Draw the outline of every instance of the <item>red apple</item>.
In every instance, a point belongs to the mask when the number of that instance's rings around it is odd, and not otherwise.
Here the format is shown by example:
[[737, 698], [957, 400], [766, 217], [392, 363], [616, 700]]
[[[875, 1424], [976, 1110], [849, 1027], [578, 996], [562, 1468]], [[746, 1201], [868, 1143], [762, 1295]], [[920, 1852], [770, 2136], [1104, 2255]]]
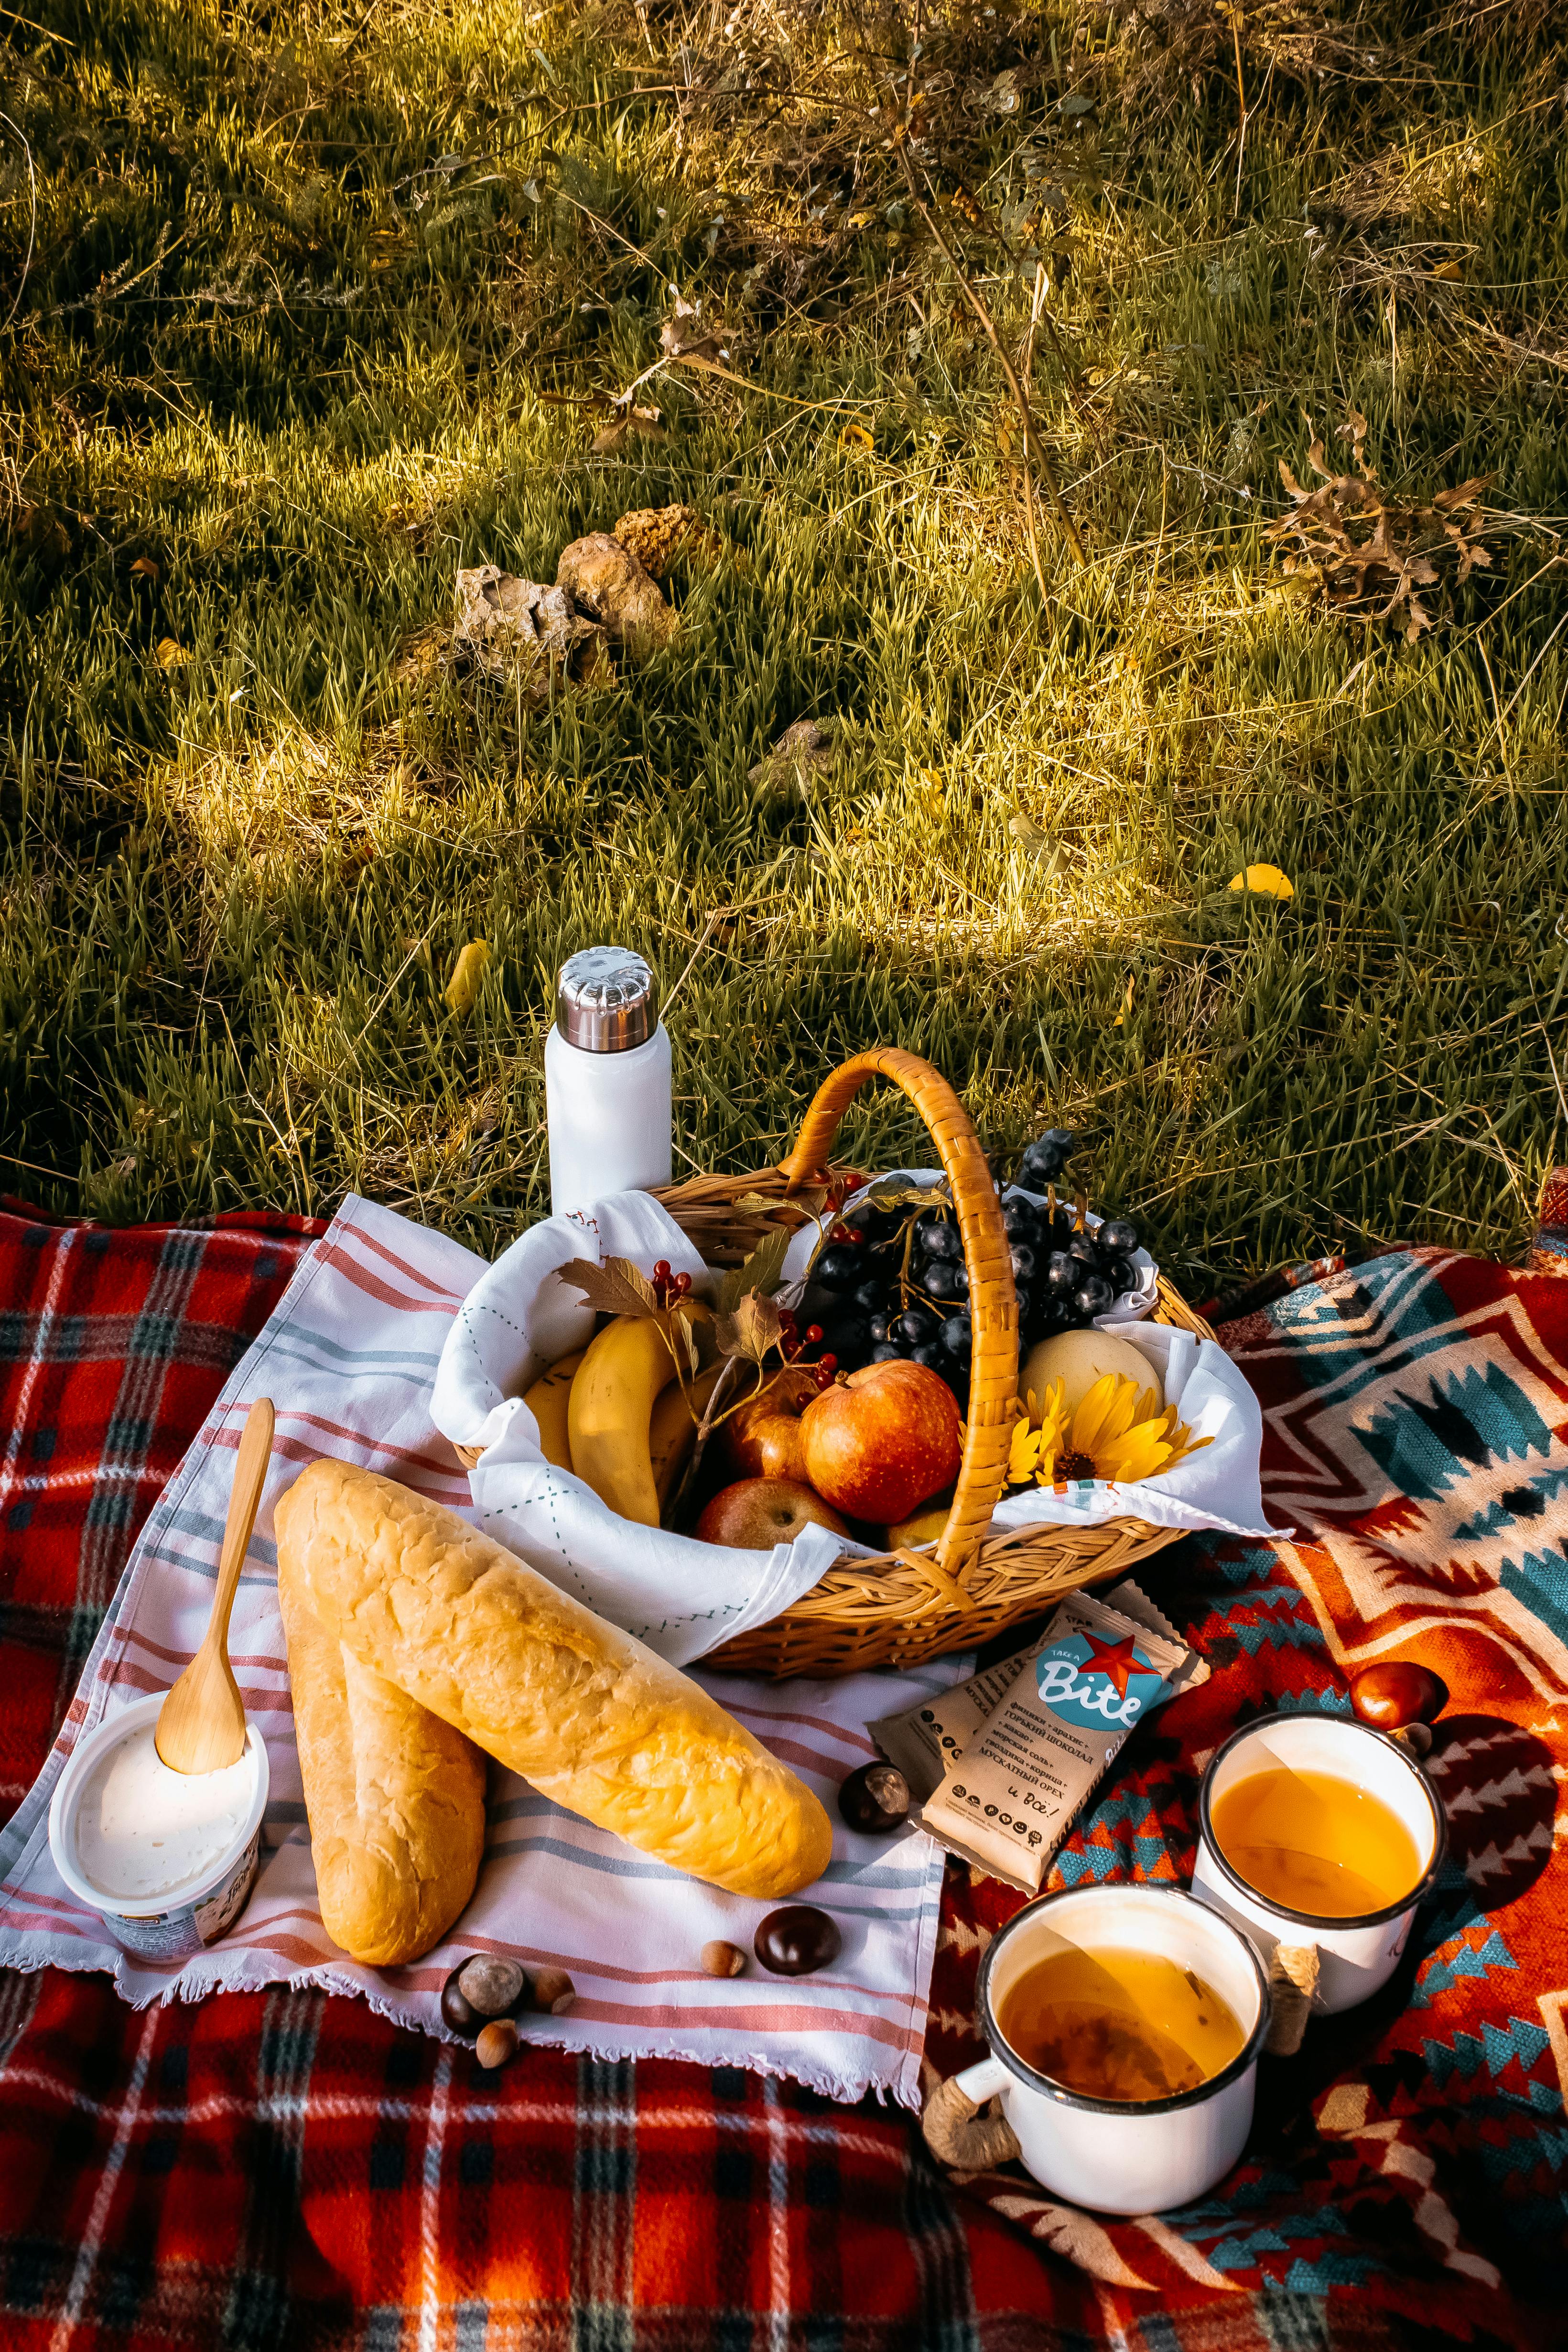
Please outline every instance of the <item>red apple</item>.
[[755, 1399], [735, 1411], [721, 1425], [718, 1433], [725, 1465], [735, 1478], [788, 1479], [804, 1486], [808, 1482], [800, 1430], [800, 1413], [807, 1402], [818, 1392], [814, 1373], [800, 1368], [787, 1368]]
[[844, 1522], [810, 1486], [791, 1480], [757, 1477], [740, 1480], [721, 1490], [706, 1505], [693, 1531], [699, 1540], [745, 1549], [770, 1549], [777, 1544], [792, 1542], [808, 1525], [818, 1524], [841, 1536], [849, 1533]]
[[927, 1367], [894, 1360], [873, 1363], [836, 1381], [810, 1402], [802, 1417], [805, 1458], [810, 1483], [831, 1506], [856, 1519], [884, 1525], [901, 1522], [956, 1479], [961, 1460], [960, 1416], [954, 1394], [939, 1375]]

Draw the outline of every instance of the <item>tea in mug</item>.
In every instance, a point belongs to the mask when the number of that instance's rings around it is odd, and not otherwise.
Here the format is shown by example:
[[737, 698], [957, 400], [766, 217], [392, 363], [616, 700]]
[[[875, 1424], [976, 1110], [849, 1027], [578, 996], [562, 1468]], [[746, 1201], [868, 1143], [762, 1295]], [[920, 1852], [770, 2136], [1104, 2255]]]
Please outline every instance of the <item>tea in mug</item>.
[[1263, 1899], [1319, 1919], [1348, 1919], [1385, 1911], [1413, 1892], [1422, 1874], [1422, 1862], [1412, 1834], [1386, 1802], [1353, 1782], [1327, 1771], [1272, 1766], [1237, 1780], [1212, 1801], [1212, 1833], [1227, 1862]]
[[1063, 1947], [1033, 1964], [1012, 1984], [998, 2004], [997, 2021], [1003, 2037], [1028, 2064], [1069, 2090], [1094, 2099], [1130, 2104], [1156, 2100], [1196, 2089], [1227, 2066], [1241, 2051], [1246, 2038], [1241, 2023], [1227, 2002], [1194, 1971], [1164, 1956], [1125, 1948]]

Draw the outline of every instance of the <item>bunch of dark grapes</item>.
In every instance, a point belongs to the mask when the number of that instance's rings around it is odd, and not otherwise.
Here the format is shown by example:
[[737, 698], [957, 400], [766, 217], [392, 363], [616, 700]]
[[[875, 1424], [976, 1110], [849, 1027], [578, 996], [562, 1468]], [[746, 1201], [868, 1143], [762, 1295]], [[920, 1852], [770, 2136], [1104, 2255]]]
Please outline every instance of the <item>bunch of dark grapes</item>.
[[[894, 1357], [924, 1364], [942, 1374], [963, 1403], [967, 1392], [972, 1340], [968, 1276], [956, 1215], [944, 1202], [928, 1208], [888, 1207], [859, 1202], [832, 1225], [811, 1269], [813, 1311], [823, 1328], [826, 1345], [844, 1370]], [[1019, 1304], [1021, 1350], [1057, 1332], [1088, 1327], [1139, 1280], [1134, 1259], [1140, 1235], [1126, 1220], [1110, 1220], [1090, 1234], [1073, 1205], [1032, 1202], [1019, 1191], [1004, 1198], [1003, 1210]], [[1030, 1192], [1045, 1192], [1059, 1181], [1074, 1143], [1071, 1131], [1053, 1129], [1030, 1144], [1022, 1156], [1018, 1183]]]

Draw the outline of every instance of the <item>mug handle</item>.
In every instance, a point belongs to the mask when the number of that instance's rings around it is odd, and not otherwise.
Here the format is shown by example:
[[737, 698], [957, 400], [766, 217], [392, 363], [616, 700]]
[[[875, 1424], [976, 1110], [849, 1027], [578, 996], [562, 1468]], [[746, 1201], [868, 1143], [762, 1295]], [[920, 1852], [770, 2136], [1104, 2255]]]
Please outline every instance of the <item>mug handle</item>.
[[1009, 2079], [1007, 2071], [995, 2057], [989, 2056], [959, 2074], [937, 2084], [927, 2098], [922, 2116], [922, 2130], [927, 2145], [939, 2162], [956, 2170], [969, 2173], [989, 2170], [998, 2165], [1020, 2158], [1019, 2144], [1003, 2113], [981, 2116], [977, 2110], [1003, 2089]]
[[1320, 1971], [1320, 1956], [1316, 1945], [1291, 1946], [1276, 1944], [1268, 1967], [1272, 2016], [1264, 2046], [1268, 2055], [1295, 2055], [1300, 2051], [1312, 2010]]

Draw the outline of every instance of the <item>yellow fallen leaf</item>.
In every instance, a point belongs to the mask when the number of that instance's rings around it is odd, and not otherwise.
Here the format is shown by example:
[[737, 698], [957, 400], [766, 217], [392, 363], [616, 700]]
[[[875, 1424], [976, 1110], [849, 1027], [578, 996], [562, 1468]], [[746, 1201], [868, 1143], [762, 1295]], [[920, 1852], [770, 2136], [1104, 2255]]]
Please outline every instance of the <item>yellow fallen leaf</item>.
[[1461, 281], [1463, 277], [1462, 265], [1457, 260], [1450, 260], [1441, 264], [1430, 273], [1436, 280], [1449, 282]]
[[1287, 900], [1294, 897], [1293, 885], [1286, 875], [1277, 866], [1268, 864], [1251, 865], [1231, 879], [1228, 887], [1232, 891], [1249, 891]]
[[491, 950], [484, 940], [469, 941], [458, 954], [444, 994], [445, 1003], [454, 1013], [465, 1015], [473, 1009], [483, 976], [491, 958]]
[[155, 584], [160, 577], [160, 568], [156, 562], [147, 557], [140, 557], [130, 565], [131, 574], [144, 577]]
[[191, 659], [191, 655], [170, 637], [164, 637], [155, 646], [153, 657], [158, 666], [166, 672], [187, 666]]
[[869, 452], [873, 452], [874, 445], [872, 434], [863, 424], [852, 421], [844, 425], [839, 437], [841, 446], [857, 446]]
[[1115, 1016], [1113, 1026], [1124, 1026], [1125, 1016], [1133, 1008], [1135, 992], [1135, 976], [1129, 976], [1122, 1008]]

